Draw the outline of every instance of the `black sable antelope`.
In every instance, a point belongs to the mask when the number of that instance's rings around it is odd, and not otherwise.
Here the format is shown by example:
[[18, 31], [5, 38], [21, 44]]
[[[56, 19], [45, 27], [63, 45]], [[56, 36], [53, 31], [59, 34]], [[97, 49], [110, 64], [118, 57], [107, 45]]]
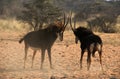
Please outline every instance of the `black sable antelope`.
[[24, 63], [24, 67], [25, 69], [25, 64], [27, 57], [27, 52], [29, 47], [33, 49], [34, 53], [33, 51], [32, 64], [31, 68], [32, 66], [33, 68], [33, 64], [34, 58], [38, 49], [39, 51], [41, 48], [41, 69], [43, 68], [43, 64], [45, 55], [45, 50], [47, 50], [50, 64], [50, 68], [52, 68], [51, 53], [51, 49], [54, 43], [58, 36], [61, 41], [63, 40], [63, 34], [68, 23], [68, 19], [66, 22], [65, 13], [64, 15], [64, 23], [62, 25], [58, 26], [58, 24], [50, 24], [47, 28], [36, 31], [34, 31], [27, 33], [24, 37], [20, 39], [19, 43], [22, 43], [20, 42], [24, 41], [25, 47], [25, 54]]
[[98, 51], [100, 60], [100, 63], [103, 70], [102, 63], [102, 58], [101, 60], [102, 52], [102, 46], [103, 44], [101, 38], [97, 35], [96, 35], [89, 29], [82, 27], [75, 28], [75, 21], [74, 24], [74, 29], [72, 26], [71, 19], [71, 15], [70, 18], [70, 25], [73, 32], [76, 38], [75, 39], [76, 44], [78, 41], [79, 40], [81, 44], [80, 49], [81, 47], [81, 53], [80, 64], [80, 68], [82, 68], [82, 61], [84, 53], [86, 50], [88, 52], [87, 59], [87, 69], [89, 70], [91, 63], [91, 53], [93, 57], [95, 56], [95, 52]]

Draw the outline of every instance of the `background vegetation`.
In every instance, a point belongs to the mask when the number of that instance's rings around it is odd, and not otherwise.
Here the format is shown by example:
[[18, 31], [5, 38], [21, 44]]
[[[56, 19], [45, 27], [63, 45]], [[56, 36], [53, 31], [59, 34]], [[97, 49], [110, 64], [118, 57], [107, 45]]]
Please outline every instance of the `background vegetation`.
[[0, 30], [28, 30], [33, 29], [35, 30], [43, 28], [47, 24], [53, 23], [55, 21], [59, 19], [60, 20], [62, 19], [63, 13], [64, 12], [69, 14], [69, 13], [71, 10], [74, 14], [73, 20], [75, 20], [78, 24], [78, 26], [84, 25], [86, 27], [92, 29], [92, 30], [101, 32], [110, 33], [120, 32], [120, 7], [120, 1], [118, 0], [111, 0], [107, 1], [103, 0], [0, 0]]

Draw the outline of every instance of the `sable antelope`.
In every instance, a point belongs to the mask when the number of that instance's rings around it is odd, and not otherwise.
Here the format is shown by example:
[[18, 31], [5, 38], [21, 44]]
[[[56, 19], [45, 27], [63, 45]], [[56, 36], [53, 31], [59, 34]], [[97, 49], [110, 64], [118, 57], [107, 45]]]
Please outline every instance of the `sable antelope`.
[[63, 24], [59, 26], [55, 24], [50, 24], [47, 28], [38, 30], [39, 31], [34, 31], [27, 33], [24, 37], [20, 39], [19, 43], [21, 43], [23, 40], [25, 44], [25, 54], [24, 63], [24, 67], [25, 69], [25, 64], [26, 62], [28, 49], [29, 47], [32, 48], [33, 52], [34, 50], [32, 60], [32, 66], [30, 67], [33, 67], [34, 58], [38, 49], [39, 51], [41, 48], [41, 69], [43, 68], [43, 64], [45, 55], [45, 50], [47, 50], [50, 64], [50, 68], [52, 68], [51, 53], [51, 49], [54, 43], [58, 36], [61, 41], [63, 40], [63, 34], [68, 23], [68, 18], [66, 22], [65, 13], [64, 15], [64, 22]]
[[75, 20], [74, 22], [74, 29], [72, 26], [72, 22], [71, 24], [72, 20], [71, 18], [72, 14], [71, 12], [70, 19], [70, 26], [76, 38], [75, 39], [76, 44], [78, 41], [79, 40], [81, 44], [80, 49], [81, 47], [81, 51], [80, 64], [80, 68], [82, 68], [82, 61], [84, 53], [86, 50], [88, 52], [87, 59], [87, 70], [89, 70], [91, 63], [91, 53], [94, 58], [95, 56], [95, 52], [98, 51], [100, 60], [100, 63], [103, 70], [102, 63], [102, 57], [101, 59], [102, 53], [102, 48], [103, 44], [101, 38], [97, 35], [96, 35], [89, 29], [82, 27], [75, 28], [76, 27]]

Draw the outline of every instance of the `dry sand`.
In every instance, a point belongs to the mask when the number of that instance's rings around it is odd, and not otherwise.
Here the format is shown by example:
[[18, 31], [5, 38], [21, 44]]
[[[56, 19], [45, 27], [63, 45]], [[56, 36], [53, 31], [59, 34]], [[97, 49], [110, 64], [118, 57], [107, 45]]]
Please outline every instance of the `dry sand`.
[[96, 51], [96, 58], [92, 58], [92, 62], [91, 67], [89, 71], [87, 71], [86, 62], [87, 53], [85, 53], [83, 61], [83, 67], [81, 70], [79, 65], [80, 53], [80, 44], [75, 44], [74, 41], [74, 37], [72, 33], [72, 32], [67, 31], [69, 32], [65, 32], [64, 37], [64, 41], [62, 42], [61, 43], [58, 39], [55, 43], [52, 48], [52, 61], [54, 69], [50, 69], [47, 52], [46, 52], [45, 56], [46, 54], [45, 60], [43, 66], [44, 64], [42, 71], [40, 68], [41, 55], [40, 51], [38, 51], [35, 57], [34, 63], [34, 67], [32, 69], [31, 66], [31, 61], [33, 52], [30, 48], [29, 50], [26, 63], [26, 67], [25, 69], [23, 68], [24, 56], [24, 43], [20, 44], [19, 45], [18, 40], [25, 34], [21, 33], [23, 34], [16, 32], [0, 32], [0, 79], [120, 79], [120, 34], [98, 34], [100, 35], [102, 39], [104, 44], [103, 47], [103, 54], [102, 58], [103, 62], [103, 66], [104, 70], [102, 72], [101, 67], [99, 61], [98, 53]]

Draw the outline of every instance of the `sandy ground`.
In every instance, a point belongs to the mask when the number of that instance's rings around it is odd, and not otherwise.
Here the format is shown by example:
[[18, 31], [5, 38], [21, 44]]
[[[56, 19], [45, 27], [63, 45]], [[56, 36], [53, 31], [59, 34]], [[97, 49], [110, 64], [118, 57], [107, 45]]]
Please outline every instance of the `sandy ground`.
[[104, 70], [102, 71], [100, 66], [98, 54], [96, 52], [96, 58], [92, 58], [92, 62], [91, 67], [89, 71], [87, 71], [86, 62], [87, 53], [85, 53], [83, 61], [83, 67], [81, 70], [79, 65], [80, 53], [80, 44], [75, 44], [74, 41], [74, 37], [72, 33], [73, 32], [65, 32], [64, 37], [64, 41], [62, 42], [61, 43], [58, 39], [55, 43], [52, 48], [52, 61], [54, 69], [50, 69], [47, 52], [45, 55], [46, 55], [44, 63], [44, 66], [42, 70], [40, 68], [41, 55], [40, 51], [37, 52], [34, 63], [34, 67], [32, 69], [31, 66], [31, 61], [33, 52], [30, 48], [29, 51], [27, 58], [25, 70], [23, 67], [24, 51], [24, 43], [20, 44], [18, 42], [19, 38], [23, 36], [25, 34], [23, 33], [9, 32], [0, 32], [0, 79], [120, 79], [120, 34], [98, 34], [100, 35], [102, 39], [104, 44], [103, 49], [103, 54], [102, 58], [103, 62], [103, 66]]

